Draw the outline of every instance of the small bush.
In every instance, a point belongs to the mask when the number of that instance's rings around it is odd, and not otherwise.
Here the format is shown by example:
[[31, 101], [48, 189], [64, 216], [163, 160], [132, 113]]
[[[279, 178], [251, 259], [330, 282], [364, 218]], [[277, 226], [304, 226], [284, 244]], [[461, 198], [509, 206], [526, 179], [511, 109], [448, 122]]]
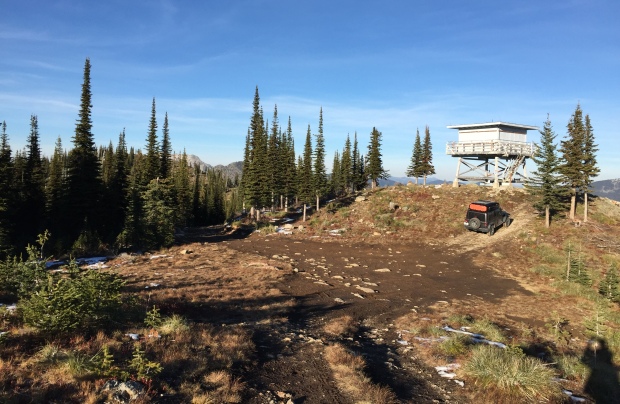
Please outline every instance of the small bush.
[[558, 398], [561, 394], [559, 385], [551, 380], [555, 376], [552, 369], [537, 359], [526, 356], [514, 350], [507, 350], [486, 346], [478, 346], [473, 349], [471, 357], [462, 369], [468, 377], [472, 378], [475, 384], [485, 390], [485, 394], [493, 395], [497, 394], [501, 397], [512, 400], [518, 400], [532, 402], [537, 402]]
[[39, 285], [29, 298], [20, 303], [25, 323], [50, 333], [72, 331], [80, 328], [88, 329], [104, 325], [117, 314], [122, 304], [121, 295], [121, 289], [124, 283], [120, 277], [116, 275], [92, 270], [74, 273], [70, 277], [54, 274], [47, 274], [47, 278]]
[[189, 327], [186, 320], [182, 316], [175, 314], [171, 316], [164, 319], [159, 327], [160, 333], [164, 335], [177, 334], [188, 331]]

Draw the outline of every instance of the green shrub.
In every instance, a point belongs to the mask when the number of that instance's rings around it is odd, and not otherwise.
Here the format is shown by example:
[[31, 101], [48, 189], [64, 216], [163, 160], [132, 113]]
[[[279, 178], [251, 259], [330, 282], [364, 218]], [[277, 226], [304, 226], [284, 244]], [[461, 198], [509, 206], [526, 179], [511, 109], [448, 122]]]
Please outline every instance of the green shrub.
[[139, 379], [150, 379], [162, 372], [163, 368], [158, 362], [149, 361], [146, 357], [145, 351], [141, 349], [140, 344], [136, 343], [134, 347], [134, 351], [129, 367], [134, 372], [135, 376]]
[[471, 357], [462, 369], [468, 377], [472, 378], [476, 385], [491, 394], [498, 394], [513, 399], [517, 398], [529, 402], [539, 402], [559, 397], [561, 393], [559, 385], [551, 380], [555, 376], [552, 369], [537, 359], [523, 355], [515, 350], [508, 350], [487, 346], [477, 346], [472, 351]]
[[47, 274], [47, 278], [39, 285], [30, 297], [20, 302], [24, 322], [39, 329], [50, 333], [59, 332], [68, 332], [77, 329], [87, 329], [104, 325], [112, 319], [122, 305], [121, 290], [124, 283], [120, 277], [114, 274], [104, 273], [93, 270], [87, 270], [83, 272], [73, 273], [71, 277], [55, 274]]
[[176, 334], [190, 330], [186, 320], [183, 317], [173, 313], [173, 315], [164, 319], [159, 328], [159, 331], [164, 335], [172, 334]]

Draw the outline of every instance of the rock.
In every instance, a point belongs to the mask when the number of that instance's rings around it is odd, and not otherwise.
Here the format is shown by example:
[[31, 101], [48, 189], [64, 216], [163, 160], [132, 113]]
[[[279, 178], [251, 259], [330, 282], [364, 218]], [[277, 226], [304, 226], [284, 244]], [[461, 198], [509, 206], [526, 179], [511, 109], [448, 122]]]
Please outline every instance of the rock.
[[391, 210], [395, 210], [399, 208], [399, 207], [396, 203], [392, 202], [389, 202], [389, 209]]
[[339, 275], [335, 275], [331, 277], [334, 279], [340, 279], [340, 280], [344, 279], [344, 277]]
[[438, 195], [432, 195], [432, 199], [436, 200], [441, 198], [440, 197], [439, 195]]
[[188, 249], [184, 249], [180, 251], [180, 254], [187, 255], [187, 254], [191, 254], [194, 252]]
[[288, 223], [283, 226], [285, 228], [283, 229], [290, 230], [294, 229], [294, 228], [293, 224]]
[[357, 289], [365, 293], [372, 294], [376, 293], [375, 292], [373, 289], [364, 287], [357, 285], [359, 286], [356, 286]]
[[340, 298], [336, 298], [333, 300], [337, 303], [338, 303], [342, 304], [346, 302], [342, 299]]
[[117, 380], [109, 380], [103, 385], [101, 392], [113, 392], [112, 397], [114, 401], [126, 403], [132, 400], [135, 400], [145, 394], [145, 386], [141, 383], [137, 381], [131, 380], [122, 383]]
[[391, 270], [387, 268], [382, 268], [374, 270], [374, 272], [391, 272]]
[[361, 195], [355, 198], [356, 203], [357, 202], [362, 202], [367, 200], [366, 196], [362, 195]]

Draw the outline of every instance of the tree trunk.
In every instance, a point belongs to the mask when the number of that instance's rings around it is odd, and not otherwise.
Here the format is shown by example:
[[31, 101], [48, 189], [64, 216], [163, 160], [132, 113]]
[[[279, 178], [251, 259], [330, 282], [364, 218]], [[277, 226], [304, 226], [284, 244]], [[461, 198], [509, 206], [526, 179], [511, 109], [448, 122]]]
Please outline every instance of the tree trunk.
[[572, 190], [571, 196], [571, 200], [569, 216], [570, 219], [573, 220], [575, 219], [576, 201], [576, 190], [574, 187]]
[[423, 186], [426, 186], [426, 175], [424, 175], [423, 178]]
[[584, 223], [588, 221], [588, 194], [586, 191], [584, 194], [584, 220], [583, 218]]
[[550, 226], [550, 210], [549, 205], [546, 205], [545, 210], [545, 224], [546, 228], [549, 228]]
[[304, 203], [303, 210], [303, 222], [307, 221], [306, 220], [306, 203]]

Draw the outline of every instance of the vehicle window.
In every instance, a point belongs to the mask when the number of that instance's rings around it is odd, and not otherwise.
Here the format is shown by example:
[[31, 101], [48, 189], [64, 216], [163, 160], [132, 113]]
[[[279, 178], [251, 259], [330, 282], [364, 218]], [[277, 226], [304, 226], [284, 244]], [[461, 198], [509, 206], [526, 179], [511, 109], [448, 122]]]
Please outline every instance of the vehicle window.
[[481, 222], [485, 222], [485, 214], [481, 212], [472, 211], [468, 211], [467, 215], [467, 219], [473, 219], [471, 218], [477, 217]]

